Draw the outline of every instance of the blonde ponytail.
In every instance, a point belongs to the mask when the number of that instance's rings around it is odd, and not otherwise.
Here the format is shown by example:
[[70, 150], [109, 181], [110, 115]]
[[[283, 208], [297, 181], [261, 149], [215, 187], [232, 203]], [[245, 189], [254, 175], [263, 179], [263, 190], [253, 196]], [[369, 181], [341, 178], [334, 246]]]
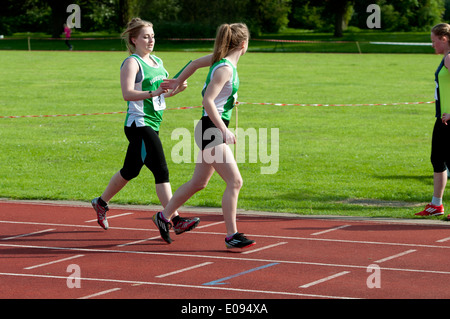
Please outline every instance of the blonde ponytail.
[[214, 47], [214, 51], [212, 59], [213, 64], [219, 61], [229, 54], [229, 52], [239, 47], [242, 42], [248, 40], [250, 36], [249, 31], [246, 25], [242, 23], [235, 23], [233, 24], [223, 24], [218, 28]]

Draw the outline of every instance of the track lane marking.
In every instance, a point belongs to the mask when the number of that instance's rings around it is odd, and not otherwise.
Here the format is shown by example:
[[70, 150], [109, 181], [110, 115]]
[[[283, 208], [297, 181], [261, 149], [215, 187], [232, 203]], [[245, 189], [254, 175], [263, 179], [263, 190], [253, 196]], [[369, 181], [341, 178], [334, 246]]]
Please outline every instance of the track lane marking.
[[[305, 237], [278, 236], [274, 235], [266, 235], [250, 234], [248, 235], [254, 237], [269, 238], [291, 240], [317, 241], [330, 242], [335, 242], [355, 244], [365, 244], [380, 245], [395, 246], [416, 247], [433, 248], [446, 249], [450, 249], [450, 246], [434, 245], [406, 243], [379, 242], [371, 241], [344, 240], [338, 239], [317, 238]], [[93, 228], [99, 229], [99, 226], [78, 225], [70, 224], [41, 223], [39, 222], [28, 222], [6, 221], [1, 221], [0, 219], [0, 223], [18, 224], [31, 225], [41, 225], [63, 227]], [[123, 227], [111, 227], [108, 229], [115, 230], [144, 231], [157, 232], [159, 231], [156, 229], [150, 229]], [[196, 232], [195, 230], [190, 232], [191, 233], [206, 235], [218, 235], [222, 236], [227, 234], [215, 232]]]
[[[125, 213], [116, 215], [107, 216], [107, 218], [108, 220], [114, 218], [130, 215], [134, 214], [130, 212], [129, 213]], [[93, 222], [97, 222], [98, 219], [91, 219], [93, 220], [84, 221], [87, 223]]]
[[37, 234], [53, 231], [56, 229], [45, 229], [47, 230], [43, 230], [30, 233], [18, 235], [5, 238], [0, 239], [3, 241], [19, 238], [23, 237], [30, 236]]
[[217, 222], [204, 225], [200, 226], [197, 226], [196, 229], [201, 229], [206, 228], [212, 226], [223, 224], [226, 222], [223, 221], [219, 221], [221, 222]]
[[179, 270], [164, 274], [156, 276], [154, 277], [158, 278], [162, 278], [173, 275], [181, 273], [187, 271], [202, 267], [208, 265], [213, 264], [213, 262], [207, 262], [200, 264], [185, 268]]
[[283, 245], [288, 243], [286, 242], [282, 242], [278, 243], [266, 246], [251, 250], [240, 253], [243, 255], [249, 254], [263, 250], [272, 248], [278, 246]]
[[341, 226], [335, 227], [330, 229], [318, 232], [312, 234], [310, 235], [315, 236], [330, 232], [341, 229], [351, 226], [352, 225], [343, 225]]
[[328, 281], [333, 279], [347, 274], [351, 272], [349, 271], [344, 271], [339, 273], [320, 279], [310, 283], [299, 286], [299, 288], [308, 288], [315, 285]]
[[113, 292], [121, 290], [121, 288], [114, 288], [112, 289], [111, 289], [103, 291], [97, 293], [82, 297], [76, 299], [88, 299], [99, 296], [107, 294]]
[[411, 249], [413, 250], [408, 250], [401, 253], [390, 256], [379, 260], [375, 261], [375, 263], [380, 263], [397, 258], [417, 251], [418, 250]]
[[151, 237], [146, 239], [138, 240], [136, 241], [123, 244], [116, 245], [116, 247], [125, 247], [130, 245], [142, 243], [148, 241], [158, 239], [162, 237], [160, 236], [154, 236], [156, 237]]
[[[61, 250], [73, 251], [88, 252], [113, 253], [117, 253], [149, 255], [180, 257], [201, 258], [225, 260], [247, 261], [274, 262], [286, 264], [309, 265], [336, 267], [362, 269], [367, 269], [367, 265], [355, 265], [335, 264], [301, 261], [279, 260], [255, 258], [232, 257], [226, 256], [198, 255], [193, 254], [175, 253], [172, 252], [168, 253], [144, 251], [111, 250], [105, 249], [78, 248], [74, 247], [61, 247], [39, 246], [26, 245], [4, 244], [0, 244], [0, 247], [30, 248], [38, 249]], [[426, 273], [450, 275], [450, 271], [428, 270], [396, 268], [387, 267], [380, 267], [380, 269], [403, 272]]]
[[442, 239], [435, 241], [439, 243], [445, 242], [450, 240], [450, 237], [447, 237]]
[[[180, 288], [191, 288], [213, 290], [221, 290], [229, 292], [232, 291], [238, 292], [253, 293], [257, 293], [273, 295], [284, 295], [291, 296], [310, 297], [315, 298], [338, 299], [362, 299], [360, 298], [340, 296], [333, 296], [313, 294], [308, 294], [291, 292], [279, 291], [259, 290], [245, 289], [226, 287], [209, 286], [197, 285], [175, 284], [156, 282], [135, 281], [114, 279], [98, 278], [82, 278], [81, 280], [87, 281], [98, 282], [102, 282], [117, 283], [131, 285], [150, 285]], [[67, 280], [67, 276], [43, 275], [24, 274], [12, 273], [0, 273], [0, 276], [13, 276], [20, 277], [39, 278], [58, 279]]]
[[223, 281], [231, 279], [237, 277], [256, 271], [267, 268], [273, 266], [280, 264], [278, 263], [272, 263], [258, 267], [242, 272], [223, 278], [209, 282], [208, 282], [201, 285], [207, 286], [218, 285], [224, 285], [228, 283], [224, 282]]
[[45, 266], [57, 263], [62, 262], [73, 259], [85, 256], [86, 255], [75, 255], [77, 256], [73, 256], [57, 260], [56, 260], [49, 262], [32, 266], [26, 267], [23, 269], [28, 270], [29, 270]]

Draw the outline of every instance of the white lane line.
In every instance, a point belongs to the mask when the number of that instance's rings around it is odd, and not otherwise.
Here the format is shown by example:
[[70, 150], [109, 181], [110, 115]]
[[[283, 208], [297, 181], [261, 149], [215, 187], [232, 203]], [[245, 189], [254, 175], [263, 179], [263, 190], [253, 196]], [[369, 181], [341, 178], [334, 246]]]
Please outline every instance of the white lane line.
[[298, 287], [301, 288], [308, 288], [315, 285], [322, 283], [347, 274], [351, 272], [349, 271], [345, 271], [338, 273], [334, 275], [329, 276], [313, 282], [300, 286]]
[[[77, 224], [62, 224], [52, 223], [30, 222], [26, 222], [20, 221], [22, 222], [14, 221], [6, 221], [0, 220], [0, 224], [6, 224], [27, 225], [36, 225], [47, 226], [64, 227], [89, 228], [94, 229], [92, 228], [98, 229], [98, 225], [93, 226], [89, 225]], [[121, 230], [138, 231], [159, 231], [156, 229], [142, 228], [120, 227], [110, 227], [109, 229]]]
[[[241, 257], [219, 256], [195, 254], [168, 252], [137, 251], [129, 250], [96, 249], [91, 248], [44, 246], [23, 245], [9, 244], [0, 244], [0, 247], [29, 248], [33, 249], [56, 250], [66, 251], [89, 252], [124, 254], [149, 255], [154, 256], [186, 257], [193, 258], [201, 258], [221, 260], [249, 261], [274, 262], [286, 264], [307, 265], [325, 266], [347, 268], [362, 269], [367, 270], [367, 265], [357, 265], [343, 264], [325, 263], [302, 261], [257, 258]], [[450, 271], [419, 269], [391, 268], [393, 267], [382, 267], [381, 269], [401, 272], [420, 273], [443, 274], [450, 275]]]
[[326, 230], [318, 232], [311, 234], [313, 236], [319, 235], [333, 231], [345, 228], [350, 226], [352, 225], [343, 225], [341, 226], [340, 226]]
[[49, 232], [54, 230], [56, 229], [48, 229], [40, 231], [39, 231], [25, 234], [3, 238], [0, 240], [8, 240], [22, 237], [31, 236], [37, 234], [43, 233], [45, 232]]
[[404, 252], [394, 255], [388, 257], [375, 261], [375, 263], [380, 263], [403, 256], [417, 251], [418, 250], [411, 249], [413, 250], [408, 250]]
[[73, 256], [57, 260], [56, 260], [49, 262], [41, 264], [28, 267], [27, 267], [23, 269], [28, 270], [36, 268], [53, 264], [66, 261], [69, 260], [85, 256], [83, 255], [76, 255], [74, 256]]
[[[270, 238], [284, 240], [313, 241], [327, 242], [334, 243], [338, 242], [339, 243], [379, 245], [392, 246], [433, 248], [444, 249], [450, 249], [450, 246], [410, 243], [398, 243], [392, 242], [356, 240], [322, 238], [318, 237], [314, 238], [310, 237], [298, 237], [288, 236], [251, 234], [248, 236], [259, 238]], [[98, 228], [98, 226], [83, 225], [77, 224], [66, 224], [48, 223], [16, 221], [8, 221], [0, 220], [0, 224], [8, 224], [33, 225], [62, 227], [93, 228]], [[115, 230], [139, 231], [154, 232], [158, 232], [158, 229], [144, 228], [116, 227], [111, 227], [108, 229]], [[208, 235], [217, 235], [222, 236], [226, 235], [225, 233], [202, 231], [195, 234]]]
[[226, 223], [223, 221], [219, 221], [221, 222], [217, 222], [204, 225], [196, 227], [196, 229], [200, 229], [208, 227], [217, 225]]
[[79, 299], [88, 299], [102, 295], [103, 295], [120, 290], [122, 289], [120, 288], [115, 288], [107, 290], [100, 292], [99, 292], [95, 294], [90, 295], [78, 298]]
[[[133, 214], [134, 213], [128, 212], [130, 213], [126, 213], [115, 215], [110, 215], [112, 216], [108, 215], [107, 218], [108, 220], [113, 218], [120, 217]], [[84, 221], [87, 223], [93, 222], [97, 222], [97, 219], [93, 219], [93, 220]]]
[[268, 249], [281, 245], [287, 244], [287, 242], [281, 242], [279, 243], [278, 243], [262, 247], [241, 253], [241, 254], [246, 255], [244, 254], [249, 254], [263, 250]]
[[448, 238], [445, 238], [435, 241], [439, 243], [445, 242], [450, 240], [450, 237], [446, 237]]
[[123, 247], [135, 244], [138, 244], [143, 242], [157, 239], [161, 238], [161, 236], [157, 236], [153, 237], [141, 240], [136, 241], [123, 244], [118, 245], [115, 247]]
[[179, 270], [164, 274], [156, 276], [154, 277], [158, 278], [162, 278], [173, 275], [183, 272], [198, 268], [208, 265], [213, 264], [213, 262], [207, 262], [193, 266], [185, 268]]

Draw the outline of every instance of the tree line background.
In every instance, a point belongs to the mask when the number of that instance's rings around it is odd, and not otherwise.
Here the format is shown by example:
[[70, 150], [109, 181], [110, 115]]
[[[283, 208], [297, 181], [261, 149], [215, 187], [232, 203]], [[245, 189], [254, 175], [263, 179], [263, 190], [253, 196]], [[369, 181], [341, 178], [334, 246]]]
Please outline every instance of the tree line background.
[[253, 36], [263, 33], [276, 33], [287, 27], [333, 33], [335, 37], [341, 37], [347, 28], [360, 29], [367, 29], [366, 21], [369, 15], [366, 11], [368, 4], [378, 4], [381, 9], [381, 29], [387, 31], [428, 31], [432, 25], [450, 20], [450, 0], [208, 0], [47, 0], [2, 0], [0, 7], [0, 34], [9, 35], [19, 32], [43, 32], [58, 38], [62, 32], [62, 27], [70, 13], [65, 12], [69, 4], [78, 4], [81, 9], [81, 32], [121, 32], [130, 18], [138, 16], [154, 23], [155, 32], [162, 37], [214, 37], [218, 25], [225, 22], [245, 22], [249, 27]]

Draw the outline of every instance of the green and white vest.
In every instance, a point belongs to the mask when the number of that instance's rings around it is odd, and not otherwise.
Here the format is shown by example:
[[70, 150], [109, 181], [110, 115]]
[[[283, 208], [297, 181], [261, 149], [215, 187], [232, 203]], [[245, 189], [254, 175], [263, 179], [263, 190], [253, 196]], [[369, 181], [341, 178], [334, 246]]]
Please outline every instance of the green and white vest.
[[[233, 107], [235, 106], [238, 97], [237, 93], [239, 86], [239, 79], [237, 69], [228, 59], [224, 58], [211, 66], [208, 74], [206, 80], [204, 87], [202, 91], [202, 96], [204, 96], [207, 88], [213, 77], [216, 70], [221, 67], [228, 66], [232, 68], [232, 76], [228, 82], [226, 82], [222, 90], [218, 95], [214, 101], [218, 111], [222, 119], [230, 121], [231, 116]], [[203, 107], [203, 116], [208, 116], [206, 111]]]
[[[128, 108], [124, 126], [131, 126], [135, 122], [137, 127], [150, 126], [153, 130], [158, 131], [162, 121], [163, 109], [165, 106], [164, 95], [152, 98], [138, 101], [127, 101]], [[139, 69], [134, 86], [135, 90], [144, 91], [153, 91], [157, 90], [164, 79], [168, 78], [169, 74], [165, 69], [161, 59], [153, 55], [151, 57], [158, 65], [155, 67], [148, 65], [141, 57], [136, 54], [134, 54], [126, 59], [133, 58], [139, 63]]]

